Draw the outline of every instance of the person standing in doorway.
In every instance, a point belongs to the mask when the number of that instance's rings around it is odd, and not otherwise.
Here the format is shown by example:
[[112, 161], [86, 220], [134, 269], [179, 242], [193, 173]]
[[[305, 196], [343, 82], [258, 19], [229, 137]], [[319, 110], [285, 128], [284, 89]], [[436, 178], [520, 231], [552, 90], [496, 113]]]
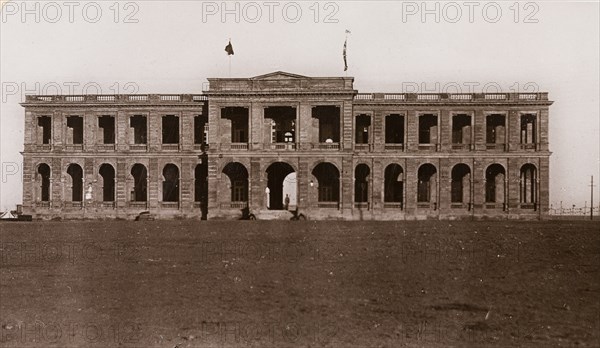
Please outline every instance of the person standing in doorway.
[[284, 204], [285, 210], [289, 210], [289, 207], [290, 199], [288, 194], [287, 193], [284, 200]]

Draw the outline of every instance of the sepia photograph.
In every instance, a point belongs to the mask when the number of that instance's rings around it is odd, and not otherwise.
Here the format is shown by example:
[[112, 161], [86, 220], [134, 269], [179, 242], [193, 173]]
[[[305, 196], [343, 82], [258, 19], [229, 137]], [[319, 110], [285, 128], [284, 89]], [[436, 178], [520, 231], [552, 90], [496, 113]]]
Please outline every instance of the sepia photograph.
[[0, 0], [0, 348], [203, 348], [590, 347], [600, 348], [600, 0], [582, 1], [364, 1], [39, 0]]

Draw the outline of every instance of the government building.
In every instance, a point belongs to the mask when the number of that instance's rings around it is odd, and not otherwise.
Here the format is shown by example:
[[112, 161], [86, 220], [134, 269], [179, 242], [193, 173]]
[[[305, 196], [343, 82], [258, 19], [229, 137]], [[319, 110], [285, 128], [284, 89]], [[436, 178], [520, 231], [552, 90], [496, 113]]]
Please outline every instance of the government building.
[[200, 94], [92, 95], [27, 96], [22, 105], [25, 109], [23, 184], [23, 212], [39, 219], [131, 219], [147, 211], [156, 218], [237, 219], [250, 212], [260, 219], [289, 219], [294, 211], [314, 220], [323, 219], [367, 220], [520, 218], [543, 219], [549, 211], [549, 168], [548, 123], [550, 102], [547, 93], [357, 93], [353, 77], [309, 77], [281, 72], [248, 78], [210, 78], [207, 90]]

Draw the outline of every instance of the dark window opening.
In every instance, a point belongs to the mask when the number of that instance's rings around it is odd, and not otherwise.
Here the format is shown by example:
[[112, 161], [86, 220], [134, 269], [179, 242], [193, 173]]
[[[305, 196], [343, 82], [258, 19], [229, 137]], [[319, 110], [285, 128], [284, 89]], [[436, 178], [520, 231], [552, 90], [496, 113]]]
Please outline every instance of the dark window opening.
[[268, 107], [264, 109], [264, 115], [265, 119], [270, 125], [270, 143], [295, 142], [296, 114], [296, 108], [281, 106], [276, 107]]
[[486, 143], [491, 144], [505, 144], [505, 115], [493, 114], [495, 115], [488, 115], [486, 118]]
[[452, 119], [452, 144], [471, 144], [471, 116], [467, 115], [454, 115]]
[[463, 203], [470, 202], [470, 168], [465, 164], [459, 164], [454, 166], [451, 173], [451, 203]]
[[333, 164], [329, 163], [320, 163], [313, 169], [312, 173], [318, 181], [318, 202], [339, 202], [339, 177], [340, 175], [338, 170]]
[[339, 143], [340, 139], [340, 108], [336, 106], [317, 106], [312, 109], [313, 122], [318, 123], [318, 139], [320, 143]]
[[369, 201], [368, 192], [369, 192], [368, 185], [369, 181], [368, 178], [370, 174], [370, 168], [365, 164], [359, 164], [355, 169], [355, 197], [354, 202], [359, 203], [364, 203]]
[[108, 164], [102, 164], [99, 169], [99, 173], [102, 178], [102, 200], [105, 202], [114, 202], [115, 198], [115, 171], [112, 165]]
[[418, 202], [431, 203], [435, 199], [436, 180], [435, 176], [437, 171], [435, 167], [431, 164], [424, 164], [419, 168], [418, 173]]
[[83, 118], [79, 116], [68, 116], [67, 119], [67, 143], [72, 144], [83, 144]]
[[246, 168], [241, 163], [237, 162], [233, 162], [228, 164], [224, 167], [223, 172], [230, 179], [231, 189], [231, 202], [248, 202], [248, 173]]
[[437, 144], [437, 115], [427, 114], [419, 116], [419, 144]]
[[528, 114], [521, 116], [521, 125], [520, 129], [521, 129], [520, 139], [522, 144], [531, 144], [536, 143], [536, 115]]
[[404, 133], [405, 124], [403, 115], [392, 114], [385, 117], [385, 143], [392, 144], [404, 144]]
[[485, 199], [486, 203], [504, 203], [504, 191], [505, 171], [503, 167], [499, 164], [491, 164], [486, 170], [486, 197]]
[[230, 121], [231, 123], [231, 143], [247, 143], [249, 138], [249, 112], [248, 108], [238, 107], [226, 107], [221, 109], [221, 117]]
[[163, 192], [163, 202], [179, 202], [179, 170], [177, 166], [173, 164], [167, 164], [163, 170], [163, 177], [164, 177], [162, 194]]
[[38, 167], [37, 173], [39, 176], [41, 186], [40, 187], [41, 191], [40, 198], [41, 201], [46, 202], [50, 200], [50, 176], [51, 172], [50, 167], [46, 164], [40, 164]]
[[384, 175], [384, 202], [397, 203], [402, 203], [403, 199], [403, 171], [401, 166], [397, 164], [391, 164], [386, 167]]
[[179, 117], [172, 115], [162, 116], [162, 144], [179, 144]]
[[520, 203], [537, 203], [536, 198], [536, 180], [537, 172], [536, 167], [532, 164], [526, 164], [521, 167], [520, 173]]
[[199, 115], [194, 117], [194, 144], [202, 144], [206, 145], [208, 136], [208, 117], [205, 115]]
[[74, 202], [81, 202], [83, 199], [83, 171], [81, 167], [77, 164], [70, 164], [67, 170], [67, 174], [71, 177], [71, 191], [72, 195], [71, 200]]
[[111, 116], [103, 116], [98, 118], [98, 125], [102, 130], [103, 144], [115, 144], [115, 118]]
[[369, 144], [369, 131], [371, 124], [371, 117], [368, 115], [358, 115], [356, 117], [355, 140], [355, 144]]
[[42, 131], [38, 130], [38, 143], [45, 144], [50, 144], [51, 138], [51, 117], [47, 116], [42, 116], [38, 118], [38, 126], [40, 130]]
[[146, 116], [137, 115], [130, 117], [130, 127], [133, 128], [133, 138], [134, 144], [147, 144], [147, 121]]
[[134, 185], [132, 193], [131, 200], [137, 202], [147, 202], [147, 170], [145, 166], [138, 163], [133, 166], [131, 170], [131, 174], [134, 180]]

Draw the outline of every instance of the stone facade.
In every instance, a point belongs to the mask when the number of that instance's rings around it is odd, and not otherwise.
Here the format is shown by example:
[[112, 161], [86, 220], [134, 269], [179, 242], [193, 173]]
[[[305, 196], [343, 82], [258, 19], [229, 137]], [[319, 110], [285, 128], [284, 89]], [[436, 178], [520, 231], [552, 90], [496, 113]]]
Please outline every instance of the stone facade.
[[245, 207], [260, 218], [290, 218], [289, 210], [297, 210], [311, 219], [373, 219], [377, 220], [433, 218], [542, 218], [549, 213], [549, 186], [548, 110], [551, 104], [546, 93], [448, 94], [357, 93], [350, 77], [309, 77], [278, 72], [251, 78], [209, 79], [209, 90], [199, 95], [126, 95], [28, 96], [25, 102], [25, 130], [23, 212], [39, 218], [132, 218], [146, 210], [161, 218], [238, 218]]

